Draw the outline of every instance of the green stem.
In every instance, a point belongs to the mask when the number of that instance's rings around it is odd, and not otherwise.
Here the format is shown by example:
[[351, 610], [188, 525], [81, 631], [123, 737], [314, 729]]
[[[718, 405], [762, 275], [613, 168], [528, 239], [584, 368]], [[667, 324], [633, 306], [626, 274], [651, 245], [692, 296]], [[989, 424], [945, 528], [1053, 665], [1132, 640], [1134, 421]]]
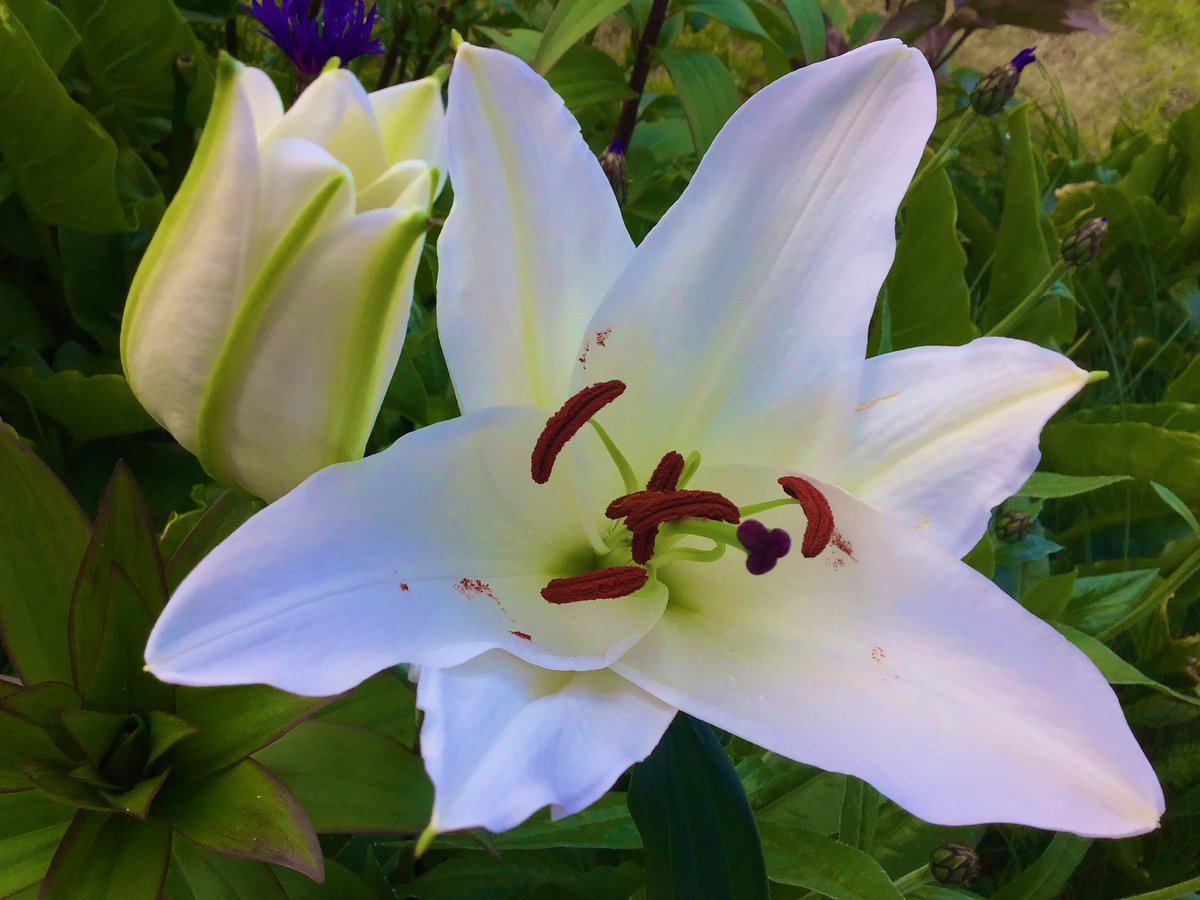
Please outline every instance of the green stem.
[[908, 189], [906, 196], [911, 196], [928, 177], [944, 168], [953, 154], [979, 118], [973, 109], [968, 108], [946, 139], [939, 147], [931, 160], [922, 163]]
[[894, 881], [894, 885], [901, 894], [907, 894], [927, 884], [933, 879], [928, 865], [924, 865], [919, 868], [902, 876]]
[[605, 447], [620, 473], [626, 492], [633, 493], [640, 490], [640, 486], [632, 468], [628, 461], [603, 428], [592, 418], [589, 423], [596, 431], [600, 437]]
[[750, 505], [739, 508], [739, 514], [744, 518], [772, 509], [788, 505], [797, 505], [797, 501], [789, 498], [784, 498]]
[[1060, 259], [1027, 296], [997, 324], [987, 332], [985, 336], [1006, 336], [1011, 334], [1015, 329], [1042, 301], [1047, 291], [1053, 284], [1064, 276], [1070, 267]]

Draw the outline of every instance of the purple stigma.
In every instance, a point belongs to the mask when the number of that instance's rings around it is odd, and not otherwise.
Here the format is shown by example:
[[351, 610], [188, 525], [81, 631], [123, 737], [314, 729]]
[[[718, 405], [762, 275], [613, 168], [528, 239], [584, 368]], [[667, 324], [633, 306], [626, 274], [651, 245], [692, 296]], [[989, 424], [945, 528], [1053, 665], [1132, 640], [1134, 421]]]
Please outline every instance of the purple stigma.
[[323, 0], [323, 18], [309, 16], [309, 0], [251, 0], [249, 4], [241, 7], [263, 27], [259, 31], [286, 53], [300, 72], [309, 76], [317, 76], [331, 59], [338, 58], [343, 66], [360, 55], [382, 53], [384, 49], [380, 41], [371, 37], [375, 24], [381, 20], [374, 2], [368, 10], [364, 0]]
[[746, 568], [753, 575], [762, 575], [772, 570], [779, 559], [787, 555], [791, 548], [791, 537], [785, 530], [779, 528], [769, 529], [759, 521], [748, 519], [739, 524], [736, 535], [747, 552]]
[[1024, 49], [1011, 60], [1010, 65], [1020, 73], [1025, 67], [1037, 61], [1035, 54], [1036, 46]]

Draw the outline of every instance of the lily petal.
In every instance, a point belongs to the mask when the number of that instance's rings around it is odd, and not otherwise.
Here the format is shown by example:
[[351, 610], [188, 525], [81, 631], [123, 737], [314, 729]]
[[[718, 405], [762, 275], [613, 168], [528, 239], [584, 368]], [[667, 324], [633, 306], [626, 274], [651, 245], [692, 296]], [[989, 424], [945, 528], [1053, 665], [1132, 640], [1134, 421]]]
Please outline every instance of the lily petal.
[[529, 450], [544, 424], [544, 411], [511, 408], [488, 410], [412, 432], [380, 455], [322, 470], [250, 520], [197, 566], [175, 593], [151, 635], [146, 654], [149, 669], [164, 680], [191, 685], [266, 683], [300, 694], [318, 695], [342, 692], [380, 669], [402, 662], [435, 667], [454, 666], [491, 648], [502, 648], [540, 666], [564, 669], [601, 668], [653, 626], [665, 603], [665, 590], [618, 599], [551, 606], [538, 593], [549, 580], [577, 572], [596, 558], [579, 525], [578, 511], [566, 477], [550, 485], [534, 485], [528, 471]]
[[447, 169], [445, 157], [446, 151], [445, 116], [441, 93], [442, 85], [438, 78], [429, 77], [415, 81], [396, 85], [369, 94], [369, 99], [380, 128], [388, 161], [393, 164], [407, 160], [422, 160], [438, 172], [438, 189], [445, 181]]
[[932, 73], [921, 54], [893, 40], [877, 42], [783, 77], [754, 95], [730, 119], [707, 152], [686, 191], [644, 241], [588, 326], [589, 347], [581, 376], [589, 382], [621, 377], [639, 402], [606, 413], [606, 425], [622, 449], [640, 442], [637, 467], [652, 466], [665, 447], [700, 450], [706, 460], [734, 463], [750, 461], [824, 471], [839, 458], [857, 393], [871, 312], [895, 251], [894, 217], [934, 123], [936, 102]]
[[959, 557], [967, 554], [987, 527], [991, 509], [1021, 487], [1037, 466], [1039, 434], [1046, 421], [1087, 383], [1087, 374], [1062, 355], [1027, 342], [1001, 338], [982, 338], [961, 347], [919, 347], [867, 360], [855, 417], [848, 459], [838, 483], [875, 508], [887, 512]]
[[508, 404], [557, 408], [569, 395], [571, 374], [585, 326], [603, 295], [634, 251], [611, 188], [580, 134], [578, 124], [543, 78], [517, 58], [499, 51], [460, 45], [450, 79], [448, 120], [450, 172], [455, 186], [455, 203], [439, 241], [439, 333], [460, 406], [465, 411]]
[[[256, 133], [256, 115], [268, 116], [273, 87], [265, 73], [224, 57], [219, 67], [211, 112], [192, 163], [177, 196], [158, 227], [130, 289], [121, 336], [121, 359], [133, 389], [154, 417], [186, 447], [196, 447], [197, 424], [194, 415], [241, 295], [246, 256], [256, 218], [261, 176]], [[204, 246], [205, 253], [182, 253], [184, 246]], [[138, 339], [143, 334], [154, 334], [153, 341]], [[155, 302], [141, 302], [151, 296]]]
[[422, 668], [418, 683], [417, 705], [426, 713], [421, 733], [421, 752], [436, 791], [432, 827], [438, 832], [481, 826], [497, 833], [514, 827], [543, 806], [550, 805], [555, 819], [580, 811], [600, 798], [628, 767], [651, 753], [677, 711], [610, 671], [556, 672], [534, 667], [502, 651], [490, 651], [460, 666], [442, 670]]
[[[831, 505], [838, 534], [822, 556], [809, 560], [793, 552], [766, 576], [749, 576], [742, 561], [727, 558], [712, 566], [678, 562], [665, 573], [672, 601], [658, 625], [612, 668], [664, 701], [786, 757], [864, 779], [915, 815], [940, 825], [1010, 822], [1093, 836], [1121, 837], [1154, 829], [1165, 805], [1158, 780], [1126, 724], [1117, 698], [1095, 667], [1071, 643], [941, 548], [836, 488], [820, 484]], [[705, 470], [727, 489], [733, 481], [761, 496], [776, 473]], [[799, 507], [784, 507], [761, 516], [768, 525], [797, 528]]]
[[357, 200], [358, 211], [389, 207], [428, 209], [433, 199], [433, 177], [436, 173], [423, 161], [413, 159], [396, 163], [371, 184], [361, 188]]

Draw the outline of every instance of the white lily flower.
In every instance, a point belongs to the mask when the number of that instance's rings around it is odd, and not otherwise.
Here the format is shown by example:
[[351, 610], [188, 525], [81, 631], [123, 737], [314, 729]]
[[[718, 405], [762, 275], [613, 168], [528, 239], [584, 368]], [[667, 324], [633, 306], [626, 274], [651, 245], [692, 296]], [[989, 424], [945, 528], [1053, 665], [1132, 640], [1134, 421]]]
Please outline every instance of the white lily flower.
[[122, 327], [121, 356], [132, 389], [149, 412], [219, 480], [274, 500], [325, 465], [361, 457], [402, 346], [430, 205], [443, 179], [444, 123], [440, 82], [432, 77], [368, 94], [349, 70], [333, 69], [322, 74], [286, 113], [269, 76], [226, 57], [221, 62], [210, 116], [186, 178], [154, 236], [133, 282]]
[[[407, 435], [379, 456], [322, 471], [250, 521], [197, 567], [173, 597], [146, 648], [150, 669], [166, 681], [200, 685], [263, 682], [304, 694], [332, 694], [400, 661], [420, 666], [421, 748], [436, 790], [433, 829], [510, 828], [546, 804], [557, 817], [586, 808], [652, 748], [680, 709], [784, 756], [864, 779], [915, 814], [935, 823], [1015, 822], [1087, 835], [1126, 836], [1154, 829], [1164, 806], [1162, 792], [1105, 679], [1075, 647], [958, 559], [984, 530], [990, 508], [1020, 486], [1036, 466], [1039, 429], [1087, 380], [1065, 357], [1019, 341], [986, 338], [964, 347], [918, 348], [864, 361], [868, 319], [894, 253], [894, 217], [936, 115], [932, 75], [920, 54], [887, 40], [790, 74], [754, 95], [723, 128], [680, 200], [636, 250], [626, 234], [610, 187], [561, 101], [527, 65], [501, 52], [462, 45], [450, 80], [449, 146], [457, 200], [440, 242], [440, 336], [465, 416]], [[614, 453], [587, 428], [554, 452], [596, 410]], [[798, 536], [785, 557], [776, 528]], [[762, 523], [733, 532], [739, 513]], [[657, 493], [625, 497], [650, 482]]]

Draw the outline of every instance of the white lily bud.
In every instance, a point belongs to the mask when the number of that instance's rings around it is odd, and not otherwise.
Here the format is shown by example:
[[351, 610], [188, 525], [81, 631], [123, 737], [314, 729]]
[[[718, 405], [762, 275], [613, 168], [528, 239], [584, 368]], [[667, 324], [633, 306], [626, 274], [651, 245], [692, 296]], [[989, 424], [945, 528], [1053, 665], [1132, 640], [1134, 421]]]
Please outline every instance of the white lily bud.
[[440, 82], [432, 77], [368, 94], [348, 70], [333, 69], [322, 74], [285, 114], [279, 95], [266, 74], [225, 57], [221, 62], [210, 115], [188, 174], [152, 240], [134, 280], [126, 306], [121, 337], [122, 360], [132, 388], [146, 409], [220, 481], [272, 501], [327, 464], [360, 458], [402, 347], [430, 205], [443, 181], [444, 120]]

